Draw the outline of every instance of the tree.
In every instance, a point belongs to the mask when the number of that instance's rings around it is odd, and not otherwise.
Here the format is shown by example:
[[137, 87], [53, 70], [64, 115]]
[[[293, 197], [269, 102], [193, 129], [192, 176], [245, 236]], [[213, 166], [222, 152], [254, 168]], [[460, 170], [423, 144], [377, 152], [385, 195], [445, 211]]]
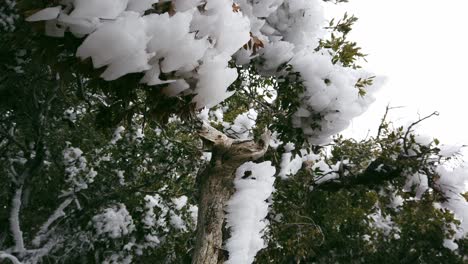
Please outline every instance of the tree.
[[356, 18], [348, 15], [325, 26], [320, 1], [138, 1], [134, 0], [41, 2], [25, 0], [0, 9], [2, 21], [1, 43], [0, 116], [1, 182], [1, 205], [0, 259], [28, 263], [44, 262], [167, 263], [250, 263], [255, 259], [260, 263], [371, 261], [435, 262], [462, 263], [467, 238], [460, 229], [466, 201], [459, 199], [462, 191], [447, 175], [461, 175], [454, 178], [463, 183], [464, 171], [448, 172], [440, 165], [453, 155], [442, 150], [436, 139], [423, 142], [413, 132], [414, 125], [393, 129], [384, 117], [377, 136], [360, 142], [335, 137], [330, 156], [322, 145], [330, 142], [330, 137], [345, 128], [351, 119], [366, 109], [379, 82], [374, 76], [360, 69], [359, 59], [364, 57], [357, 45], [346, 38]]

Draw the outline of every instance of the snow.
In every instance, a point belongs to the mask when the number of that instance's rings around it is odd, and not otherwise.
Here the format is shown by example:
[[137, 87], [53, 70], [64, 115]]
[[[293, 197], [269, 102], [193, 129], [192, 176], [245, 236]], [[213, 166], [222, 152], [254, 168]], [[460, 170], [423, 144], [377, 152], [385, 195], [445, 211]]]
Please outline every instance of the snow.
[[244, 139], [248, 139], [252, 138], [252, 130], [255, 126], [258, 114], [254, 109], [250, 109], [250, 110], [237, 116], [232, 124], [225, 122], [223, 124], [224, 127], [223, 132], [227, 135], [233, 138]]
[[232, 55], [250, 39], [250, 24], [249, 19], [240, 12], [234, 12], [232, 6], [232, 0], [207, 0], [205, 8], [206, 12], [202, 14], [198, 12], [195, 13], [196, 16], [192, 24], [192, 28], [198, 31], [199, 36], [203, 37], [207, 36], [216, 40], [214, 48], [219, 52], [225, 53], [230, 56]]
[[12, 234], [15, 244], [14, 251], [17, 252], [21, 252], [25, 251], [23, 236], [23, 232], [21, 231], [20, 224], [20, 220], [19, 216], [21, 208], [22, 202], [22, 195], [23, 191], [22, 186], [15, 191], [15, 194], [12, 201], [11, 211], [9, 221], [10, 219], [10, 230]]
[[184, 80], [183, 79], [179, 79], [174, 82], [169, 83], [168, 87], [167, 87], [163, 89], [163, 93], [164, 93], [169, 96], [175, 96], [186, 90], [190, 88], [189, 84]]
[[187, 204], [187, 200], [188, 200], [187, 196], [184, 195], [176, 198], [171, 199], [174, 204], [175, 204], [175, 208], [178, 210], [180, 210]]
[[103, 19], [116, 19], [126, 8], [129, 0], [98, 0], [100, 1], [92, 0], [74, 0], [73, 3], [74, 9], [70, 15], [74, 17], [89, 18], [97, 17]]
[[16, 7], [16, 0], [3, 0], [2, 5], [0, 5], [0, 31], [2, 30], [5, 32], [13, 32], [15, 29], [15, 23], [20, 17], [17, 12]]
[[132, 262], [132, 258], [134, 258], [130, 255], [124, 257], [120, 254], [113, 253], [113, 254], [105, 259], [102, 263], [105, 264], [131, 264]]
[[36, 237], [32, 240], [32, 244], [37, 247], [39, 247], [42, 239], [46, 236], [50, 226], [53, 223], [58, 219], [64, 216], [65, 216], [65, 214], [64, 209], [70, 205], [70, 203], [74, 200], [71, 198], [67, 198], [61, 203], [53, 213], [41, 227], [37, 233]]
[[170, 72], [180, 69], [184, 71], [192, 71], [198, 64], [198, 60], [201, 59], [209, 44], [206, 38], [195, 39], [195, 34], [190, 32], [190, 23], [193, 16], [191, 12], [182, 12], [170, 17], [167, 13], [161, 14], [153, 14], [143, 17], [147, 26], [146, 32], [151, 39], [147, 45], [147, 49], [156, 55], [151, 59], [154, 61], [153, 66], [162, 58], [161, 67], [162, 72]]
[[263, 67], [265, 71], [275, 70], [282, 64], [288, 62], [294, 55], [293, 51], [295, 46], [291, 43], [283, 41], [278, 41], [268, 44], [262, 51], [262, 56], [266, 58]]
[[454, 214], [456, 219], [458, 219], [461, 223], [454, 236], [450, 241], [444, 241], [444, 246], [453, 250], [458, 248], [453, 240], [462, 238], [468, 234], [468, 201], [461, 194], [468, 192], [468, 163], [464, 163], [459, 166], [454, 168], [442, 165], [437, 167], [437, 173], [440, 177], [437, 183], [448, 199], [449, 200], [442, 204], [442, 207], [451, 210]]
[[179, 230], [185, 231], [186, 229], [185, 223], [183, 219], [179, 216], [181, 215], [175, 214], [175, 213], [171, 211], [170, 218], [170, 224], [175, 228]]
[[105, 209], [103, 213], [96, 215], [92, 218], [93, 225], [98, 235], [106, 235], [112, 238], [119, 238], [133, 232], [135, 228], [132, 217], [127, 210], [125, 204], [118, 204], [110, 208]]
[[[107, 23], [103, 25], [87, 37], [77, 51], [77, 56], [83, 59], [91, 57], [94, 67], [99, 68], [105, 65], [110, 65], [101, 76], [106, 80], [114, 80], [128, 73], [137, 72], [150, 69], [150, 65], [148, 65], [147, 61], [151, 55], [145, 51], [149, 38], [146, 34], [145, 29], [145, 22], [138, 13], [132, 12], [125, 12], [112, 23]], [[114, 45], [111, 43], [118, 43], [118, 45]]]
[[150, 9], [153, 4], [159, 2], [159, 0], [128, 0], [128, 4], [126, 10], [131, 11], [142, 13], [147, 10]]
[[126, 184], [125, 181], [125, 177], [124, 175], [125, 171], [121, 170], [117, 170], [115, 171], [117, 176], [117, 177], [119, 181], [119, 184], [123, 186]]
[[[161, 196], [158, 193], [153, 196], [147, 194], [144, 199], [146, 203], [145, 204], [146, 211], [144, 217], [142, 221], [147, 229], [150, 229], [157, 226], [164, 228], [166, 228], [166, 223], [165, 218], [169, 212], [169, 208], [163, 204]], [[158, 218], [154, 210], [155, 208], [159, 209]]]
[[77, 119], [77, 115], [73, 108], [68, 108], [70, 109], [65, 110], [63, 115], [63, 119], [70, 121], [71, 123], [75, 123]]
[[197, 86], [197, 94], [192, 100], [197, 104], [197, 108], [201, 108], [206, 107], [210, 108], [223, 101], [232, 95], [234, 92], [227, 92], [227, 88], [237, 79], [238, 75], [236, 70], [228, 67], [228, 63], [231, 58], [226, 53], [218, 54], [214, 54], [211, 52], [205, 56], [204, 63], [200, 66], [198, 71], [199, 79]]
[[295, 175], [302, 167], [303, 162], [303, 158], [299, 155], [295, 155], [293, 159], [293, 155], [291, 152], [295, 149], [295, 145], [291, 142], [289, 142], [284, 146], [285, 152], [281, 155], [280, 171], [278, 174], [279, 178], [285, 179], [292, 175]]
[[194, 8], [202, 4], [202, 1], [200, 0], [173, 0], [173, 3], [176, 11], [181, 12], [183, 12]]
[[64, 13], [61, 13], [56, 21], [50, 20], [52, 21], [47, 21], [46, 26], [48, 26], [50, 30], [49, 32], [45, 31], [47, 35], [57, 37], [63, 37], [64, 31], [67, 26], [73, 34], [78, 37], [82, 37], [95, 31], [102, 24], [98, 18], [79, 18], [68, 15]]
[[120, 126], [116, 128], [113, 134], [113, 138], [111, 140], [111, 144], [116, 144], [116, 142], [120, 140], [121, 138], [122, 140], [122, 136], [121, 133], [126, 130], [125, 129], [123, 126]]
[[278, 138], [279, 136], [279, 134], [275, 131], [274, 131], [271, 136], [269, 144], [269, 147], [276, 150], [279, 146], [280, 146], [284, 143]]
[[236, 191], [227, 203], [226, 212], [227, 212], [226, 221], [231, 233], [230, 237], [226, 242], [225, 247], [229, 254], [229, 259], [226, 263], [230, 263], [234, 264], [241, 263], [252, 263], [257, 252], [266, 246], [262, 238], [263, 232], [267, 225], [266, 215], [267, 217], [269, 204], [266, 201], [271, 195], [274, 190], [273, 184], [274, 182], [275, 167], [271, 165], [271, 162], [267, 161], [262, 163], [246, 162], [237, 169], [234, 183]]
[[151, 244], [152, 245], [157, 245], [161, 243], [161, 242], [157, 236], [149, 234], [145, 235], [145, 240]]
[[443, 244], [443, 246], [453, 251], [457, 249], [458, 249], [458, 244], [457, 244], [452, 240], [448, 239], [444, 239]]
[[291, 175], [295, 175], [302, 167], [303, 162], [302, 157], [298, 156], [300, 155], [295, 155], [293, 159], [292, 157], [293, 157], [292, 153], [288, 152], [286, 152], [282, 154], [280, 167], [282, 168], [278, 174], [278, 176], [284, 179], [288, 178]]
[[15, 256], [2, 251], [0, 251], [0, 260], [4, 259], [8, 259], [14, 264], [22, 264]]
[[[64, 31], [68, 30], [78, 37], [86, 37], [76, 53], [82, 59], [91, 58], [94, 68], [108, 66], [100, 77], [110, 81], [130, 73], [144, 72], [141, 82], [148, 85], [168, 85], [163, 92], [170, 96], [194, 94], [193, 101], [198, 109], [213, 107], [232, 95], [228, 88], [238, 77], [238, 71], [229, 64], [235, 59], [240, 64], [254, 63], [261, 74], [287, 77], [288, 73], [277, 71], [278, 66], [288, 62], [299, 75], [306, 89], [300, 97], [302, 105], [293, 117], [293, 127], [301, 128], [312, 144], [328, 144], [331, 136], [345, 129], [353, 118], [363, 113], [373, 101], [372, 94], [381, 83], [377, 80], [364, 97], [359, 96], [355, 84], [361, 78], [366, 78], [373, 75], [362, 70], [343, 67], [340, 63], [333, 64], [327, 50], [316, 51], [319, 40], [325, 36], [326, 21], [321, 0], [282, 0], [251, 1], [241, 0], [173, 1], [173, 10], [159, 14], [149, 11], [156, 0], [72, 0], [64, 3], [64, 8], [45, 9], [30, 17], [30, 21], [47, 20], [47, 34], [54, 36], [63, 36]], [[316, 116], [322, 117], [317, 125]]]
[[390, 215], [386, 215], [386, 216], [383, 215], [381, 210], [378, 205], [376, 205], [375, 212], [369, 215], [368, 217], [371, 221], [370, 226], [383, 232], [385, 236], [387, 236], [394, 232], [397, 232], [393, 235], [399, 235], [397, 234], [401, 231], [400, 230], [399, 228], [395, 226], [395, 224], [392, 220]]
[[194, 205], [190, 205], [188, 209], [189, 213], [190, 211], [190, 215], [192, 219], [192, 220], [195, 224], [196, 225], [198, 218], [198, 207]]
[[[92, 167], [88, 166], [88, 162], [81, 149], [73, 147], [66, 147], [63, 152], [63, 162], [65, 166], [65, 174], [66, 176], [65, 181], [69, 184], [69, 188], [68, 192], [64, 193], [63, 196], [66, 196], [72, 193], [75, 193], [88, 188], [88, 184], [94, 182], [94, 178], [96, 177], [97, 173]], [[66, 143], [69, 144], [69, 142]]]
[[26, 21], [31, 22], [39, 21], [44, 20], [51, 20], [57, 18], [61, 10], [61, 6], [57, 6], [55, 7], [51, 7], [43, 9], [37, 12], [25, 19]]
[[[329, 143], [331, 136], [347, 128], [351, 120], [355, 117], [363, 113], [374, 100], [371, 94], [376, 91], [376, 87], [380, 84], [378, 79], [373, 86], [368, 88], [368, 94], [363, 97], [359, 96], [358, 92], [355, 86], [356, 82], [360, 79], [364, 79], [373, 76], [363, 71], [346, 68], [331, 62], [331, 56], [327, 53], [311, 53], [306, 51], [302, 51], [295, 56], [290, 62], [294, 69], [300, 73], [306, 89], [301, 97], [302, 107], [293, 118], [293, 123], [295, 127], [301, 127], [310, 140], [314, 144], [324, 144]], [[319, 121], [320, 129], [312, 129], [311, 126], [315, 122], [315, 116], [318, 114], [323, 118]], [[323, 80], [328, 80], [328, 83]]]
[[423, 194], [427, 191], [429, 187], [428, 183], [428, 179], [427, 175], [419, 173], [416, 173], [412, 175], [408, 175], [407, 180], [404, 187], [404, 191], [411, 191], [412, 186], [416, 186], [416, 194], [415, 198], [416, 200], [420, 200], [421, 199]]

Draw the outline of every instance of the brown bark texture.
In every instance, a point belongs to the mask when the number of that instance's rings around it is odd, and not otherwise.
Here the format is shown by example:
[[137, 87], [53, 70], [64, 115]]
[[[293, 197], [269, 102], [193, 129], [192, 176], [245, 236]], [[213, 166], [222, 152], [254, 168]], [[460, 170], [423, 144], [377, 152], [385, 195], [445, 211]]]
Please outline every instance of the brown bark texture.
[[209, 166], [199, 175], [200, 187], [200, 196], [198, 206], [197, 234], [194, 252], [192, 258], [192, 264], [213, 264], [222, 263], [226, 260], [223, 248], [223, 226], [225, 219], [224, 207], [234, 191], [234, 187], [233, 183], [236, 171], [239, 166], [248, 161], [257, 159], [263, 156], [267, 150], [270, 137], [270, 133], [267, 131], [262, 135], [262, 139], [257, 142], [250, 140], [242, 140], [232, 139], [205, 123], [199, 133], [202, 139], [208, 144], [212, 145], [212, 157]]

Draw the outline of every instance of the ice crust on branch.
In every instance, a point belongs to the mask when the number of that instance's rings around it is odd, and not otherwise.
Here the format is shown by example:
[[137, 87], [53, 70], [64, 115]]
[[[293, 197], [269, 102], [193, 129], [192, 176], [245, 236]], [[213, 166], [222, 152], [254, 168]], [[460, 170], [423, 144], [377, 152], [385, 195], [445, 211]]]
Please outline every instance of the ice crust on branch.
[[[42, 10], [27, 19], [31, 21], [46, 20], [46, 34], [53, 36], [63, 36], [66, 29], [78, 37], [85, 37], [76, 54], [82, 59], [91, 58], [95, 68], [107, 67], [101, 76], [106, 80], [114, 80], [130, 73], [144, 73], [141, 82], [150, 85], [164, 85], [164, 93], [171, 96], [182, 94], [195, 94], [193, 101], [199, 109], [214, 106], [233, 94], [227, 89], [238, 77], [238, 71], [229, 63], [244, 64], [255, 64], [260, 74], [284, 78], [288, 73], [278, 68], [288, 63], [301, 76], [297, 81], [304, 83], [305, 91], [300, 96], [301, 106], [293, 117], [293, 127], [301, 128], [313, 144], [326, 144], [331, 136], [347, 127], [351, 119], [362, 113], [373, 100], [372, 93], [378, 85], [370, 86], [366, 96], [360, 97], [355, 85], [358, 80], [367, 78], [372, 75], [360, 69], [344, 67], [339, 63], [333, 64], [327, 50], [316, 51], [319, 42], [326, 34], [322, 0], [276, 0], [254, 1], [245, 0], [167, 1], [143, 0], [69, 0], [58, 6]], [[157, 8], [163, 5], [168, 6], [164, 12]]]

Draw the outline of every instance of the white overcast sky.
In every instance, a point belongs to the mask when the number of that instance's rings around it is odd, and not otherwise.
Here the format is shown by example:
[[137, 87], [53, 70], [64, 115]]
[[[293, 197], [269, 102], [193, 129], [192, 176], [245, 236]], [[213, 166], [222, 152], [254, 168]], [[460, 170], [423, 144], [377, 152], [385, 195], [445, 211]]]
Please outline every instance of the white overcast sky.
[[345, 11], [360, 18], [349, 37], [358, 43], [368, 55], [365, 69], [369, 69], [378, 75], [382, 75], [388, 78], [386, 84], [376, 95], [377, 100], [367, 113], [354, 120], [345, 134], [360, 137], [366, 136], [368, 130], [376, 128], [388, 102], [393, 106], [404, 106], [404, 108], [392, 111], [391, 119], [404, 124], [417, 118], [419, 113], [422, 117], [434, 111], [440, 112], [440, 116], [425, 122], [418, 131], [431, 136], [439, 138], [443, 142], [453, 144], [468, 144], [468, 66], [468, 0], [350, 0], [348, 4], [335, 5], [327, 4], [327, 16], [341, 16]]

